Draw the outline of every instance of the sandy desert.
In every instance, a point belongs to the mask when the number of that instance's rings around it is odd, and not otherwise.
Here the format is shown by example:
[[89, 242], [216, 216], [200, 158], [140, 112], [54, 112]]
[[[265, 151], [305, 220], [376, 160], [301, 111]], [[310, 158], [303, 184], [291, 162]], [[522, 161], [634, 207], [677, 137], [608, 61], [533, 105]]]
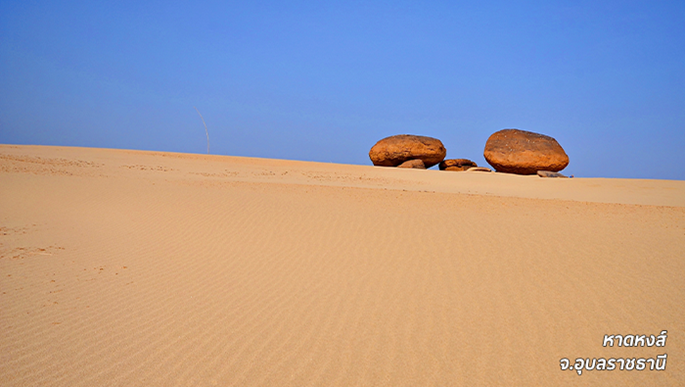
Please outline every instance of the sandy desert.
[[[0, 386], [684, 386], [685, 379], [685, 181], [591, 178], [554, 179], [498, 173], [437, 171], [224, 156], [68, 147], [0, 145]], [[631, 342], [645, 334], [646, 344], [667, 330], [665, 345], [605, 346], [605, 335], [633, 336]], [[577, 359], [614, 359], [615, 369], [560, 369], [565, 357], [573, 367]]]

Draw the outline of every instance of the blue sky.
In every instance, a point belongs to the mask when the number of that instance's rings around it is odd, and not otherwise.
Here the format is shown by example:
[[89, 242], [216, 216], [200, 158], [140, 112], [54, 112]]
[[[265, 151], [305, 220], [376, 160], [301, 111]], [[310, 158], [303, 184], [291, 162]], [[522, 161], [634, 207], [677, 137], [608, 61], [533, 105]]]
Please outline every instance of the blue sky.
[[550, 135], [558, 140], [572, 160], [564, 172], [582, 177], [685, 179], [685, 1], [482, 1], [474, 2], [400, 1], [274, 1], [148, 1], [0, 1], [0, 143], [123, 148], [206, 154], [206, 136], [195, 105], [207, 121], [212, 154], [275, 158], [371, 165], [367, 152], [380, 138], [405, 133], [437, 137], [446, 145], [448, 158], [468, 158], [484, 166], [483, 147], [489, 135], [503, 128], [517, 128]]

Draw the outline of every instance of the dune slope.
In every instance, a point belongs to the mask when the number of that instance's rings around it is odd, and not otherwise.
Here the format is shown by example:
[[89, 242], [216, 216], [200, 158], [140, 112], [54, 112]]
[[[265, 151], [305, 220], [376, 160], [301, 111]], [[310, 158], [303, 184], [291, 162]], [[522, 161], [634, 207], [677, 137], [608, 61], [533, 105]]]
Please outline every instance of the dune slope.
[[[547, 179], [499, 174], [408, 170], [276, 160], [101, 149], [2, 145], [0, 149], [0, 384], [4, 386], [49, 385], [185, 386], [190, 385], [245, 386], [418, 386], [498, 386], [505, 385], [548, 386], [685, 385], [685, 280], [685, 182], [613, 179]], [[651, 358], [668, 354], [665, 371], [561, 371], [561, 358]], [[603, 347], [604, 334], [656, 334], [668, 330], [666, 347]]]

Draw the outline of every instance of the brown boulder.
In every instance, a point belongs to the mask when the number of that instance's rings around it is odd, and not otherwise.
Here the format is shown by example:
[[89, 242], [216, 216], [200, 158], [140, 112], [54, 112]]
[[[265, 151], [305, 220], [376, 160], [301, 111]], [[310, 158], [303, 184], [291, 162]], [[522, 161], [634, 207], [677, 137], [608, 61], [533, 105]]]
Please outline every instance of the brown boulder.
[[396, 135], [379, 140], [370, 150], [369, 156], [374, 165], [379, 166], [397, 166], [408, 160], [418, 159], [424, 162], [426, 168], [430, 168], [443, 160], [446, 154], [446, 149], [440, 140], [431, 137], [411, 135]]
[[453, 171], [465, 171], [473, 167], [477, 167], [476, 163], [470, 160], [466, 159], [447, 159], [440, 162], [439, 167], [440, 170]]
[[485, 144], [484, 156], [488, 163], [494, 167], [497, 172], [502, 172], [526, 175], [536, 174], [540, 170], [557, 172], [565, 168], [569, 164], [569, 159], [563, 149], [554, 138], [541, 134], [515, 129], [503, 129], [491, 135]]
[[405, 162], [397, 166], [397, 168], [405, 168], [422, 169], [426, 169], [425, 165], [423, 161], [418, 159], [413, 159], [411, 160], [405, 161]]

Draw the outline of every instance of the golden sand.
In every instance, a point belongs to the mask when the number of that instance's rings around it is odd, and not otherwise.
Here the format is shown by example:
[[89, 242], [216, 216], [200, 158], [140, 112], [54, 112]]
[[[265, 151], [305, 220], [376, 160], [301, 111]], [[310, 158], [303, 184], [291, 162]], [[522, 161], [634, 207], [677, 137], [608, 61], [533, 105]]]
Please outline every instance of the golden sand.
[[[685, 181], [611, 179], [555, 179], [480, 172], [446, 172], [264, 159], [102, 149], [1, 145], [0, 160], [0, 386], [638, 386], [683, 386], [685, 377]], [[667, 353], [666, 370], [561, 371], [561, 358], [652, 358]], [[666, 347], [603, 347], [604, 334], [656, 335], [667, 329]]]

